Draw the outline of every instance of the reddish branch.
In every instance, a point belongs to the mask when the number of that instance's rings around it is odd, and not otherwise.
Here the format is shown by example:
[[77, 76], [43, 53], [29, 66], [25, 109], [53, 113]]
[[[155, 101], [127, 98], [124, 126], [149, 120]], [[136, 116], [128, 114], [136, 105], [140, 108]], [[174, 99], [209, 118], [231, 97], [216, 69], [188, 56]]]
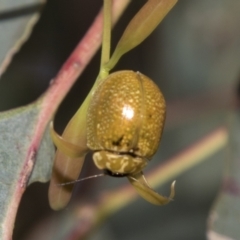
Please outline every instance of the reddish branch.
[[[50, 86], [44, 95], [39, 99], [41, 107], [38, 118], [33, 137], [28, 149], [24, 163], [24, 168], [20, 174], [18, 183], [15, 190], [14, 196], [9, 204], [5, 220], [2, 226], [4, 230], [3, 236], [3, 240], [11, 240], [16, 214], [22, 195], [26, 188], [26, 184], [22, 184], [27, 182], [34, 166], [36, 153], [40, 145], [45, 130], [57, 109], [60, 104], [76, 80], [81, 74], [92, 58], [98, 49], [100, 47], [103, 27], [103, 15], [101, 10], [89, 30], [65, 63], [60, 70], [55, 79], [51, 81]], [[130, 1], [131, 0], [113, 0], [113, 23], [116, 22]]]

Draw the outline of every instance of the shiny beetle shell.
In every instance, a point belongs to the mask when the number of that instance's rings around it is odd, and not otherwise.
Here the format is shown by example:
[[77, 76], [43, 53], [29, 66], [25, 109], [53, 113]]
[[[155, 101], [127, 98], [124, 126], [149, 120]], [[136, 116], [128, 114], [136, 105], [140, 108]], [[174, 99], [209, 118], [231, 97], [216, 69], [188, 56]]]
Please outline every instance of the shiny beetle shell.
[[137, 173], [141, 171], [157, 150], [161, 137], [165, 119], [166, 106], [164, 98], [159, 89], [153, 81], [141, 73], [126, 70], [113, 73], [108, 76], [98, 87], [94, 94], [89, 107], [87, 117], [87, 143], [89, 148], [94, 151], [93, 158], [96, 165], [99, 169], [105, 169], [116, 175], [118, 174], [125, 175]]

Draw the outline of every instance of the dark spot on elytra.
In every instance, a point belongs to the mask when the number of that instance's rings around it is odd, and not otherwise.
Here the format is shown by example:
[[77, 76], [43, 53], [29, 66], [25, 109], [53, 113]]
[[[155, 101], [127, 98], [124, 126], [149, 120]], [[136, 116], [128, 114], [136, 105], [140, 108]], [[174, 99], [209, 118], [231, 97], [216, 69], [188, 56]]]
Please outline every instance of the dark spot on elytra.
[[118, 140], [114, 141], [112, 141], [112, 144], [115, 146], [120, 146], [121, 144], [122, 139], [123, 140], [124, 135], [122, 135]]
[[134, 153], [135, 152], [139, 151], [139, 147], [134, 147], [136, 148], [133, 148]]

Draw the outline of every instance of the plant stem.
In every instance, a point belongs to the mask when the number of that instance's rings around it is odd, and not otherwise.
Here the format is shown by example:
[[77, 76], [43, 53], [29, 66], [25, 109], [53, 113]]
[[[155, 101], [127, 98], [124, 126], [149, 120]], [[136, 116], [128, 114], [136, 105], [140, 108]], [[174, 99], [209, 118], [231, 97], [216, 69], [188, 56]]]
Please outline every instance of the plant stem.
[[112, 23], [111, 18], [112, 0], [104, 0], [104, 5], [103, 12], [104, 16], [103, 31], [102, 50], [101, 55], [100, 74], [99, 75], [100, 79], [101, 79], [105, 78], [108, 74], [108, 72], [104, 67], [105, 64], [109, 61], [110, 55], [111, 37], [111, 27]]

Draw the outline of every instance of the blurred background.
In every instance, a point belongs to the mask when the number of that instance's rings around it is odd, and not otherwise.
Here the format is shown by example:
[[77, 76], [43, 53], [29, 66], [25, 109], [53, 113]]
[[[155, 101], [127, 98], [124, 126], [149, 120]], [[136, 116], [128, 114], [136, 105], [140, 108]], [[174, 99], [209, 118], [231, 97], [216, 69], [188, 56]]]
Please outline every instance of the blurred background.
[[[153, 79], [161, 89], [167, 101], [167, 114], [166, 125], [159, 150], [150, 163], [145, 172], [149, 171], [191, 145], [218, 127], [226, 124], [229, 116], [236, 106], [237, 87], [239, 83], [240, 63], [240, 17], [239, 13], [240, 2], [235, 0], [180, 0], [177, 4], [151, 36], [138, 47], [122, 58], [115, 70], [128, 69], [141, 72]], [[208, 215], [221, 186], [227, 152], [223, 149], [205, 161], [177, 177], [176, 194], [175, 201], [164, 207], [153, 206], [143, 200], [139, 199], [111, 217], [94, 234], [92, 239], [131, 240], [137, 239], [190, 240], [206, 240], [206, 229]], [[54, 78], [61, 66], [71, 53], [90, 25], [102, 5], [102, 1], [72, 0], [48, 0], [42, 11], [41, 18], [35, 26], [29, 39], [15, 56], [12, 62], [0, 80], [0, 110], [2, 111], [28, 104], [36, 99], [48, 88], [50, 80]], [[18, 214], [14, 234], [14, 239], [22, 240], [29, 239], [30, 234], [42, 223], [52, 216], [60, 214], [50, 210], [47, 198], [48, 184], [34, 183], [28, 188], [23, 197]], [[58, 132], [62, 131], [69, 120], [78, 108], [91, 87], [98, 73], [100, 60], [100, 54], [98, 53], [71, 90], [58, 111], [55, 125]], [[76, 187], [73, 200], [81, 203], [82, 199], [97, 199], [98, 193], [128, 183], [126, 179], [117, 179], [108, 177], [79, 183]], [[132, 17], [146, 1], [140, 0], [133, 0], [113, 31], [112, 44], [114, 48], [124, 29]], [[89, 176], [97, 172], [89, 155], [81, 176]], [[171, 181], [157, 190], [167, 196]]]

